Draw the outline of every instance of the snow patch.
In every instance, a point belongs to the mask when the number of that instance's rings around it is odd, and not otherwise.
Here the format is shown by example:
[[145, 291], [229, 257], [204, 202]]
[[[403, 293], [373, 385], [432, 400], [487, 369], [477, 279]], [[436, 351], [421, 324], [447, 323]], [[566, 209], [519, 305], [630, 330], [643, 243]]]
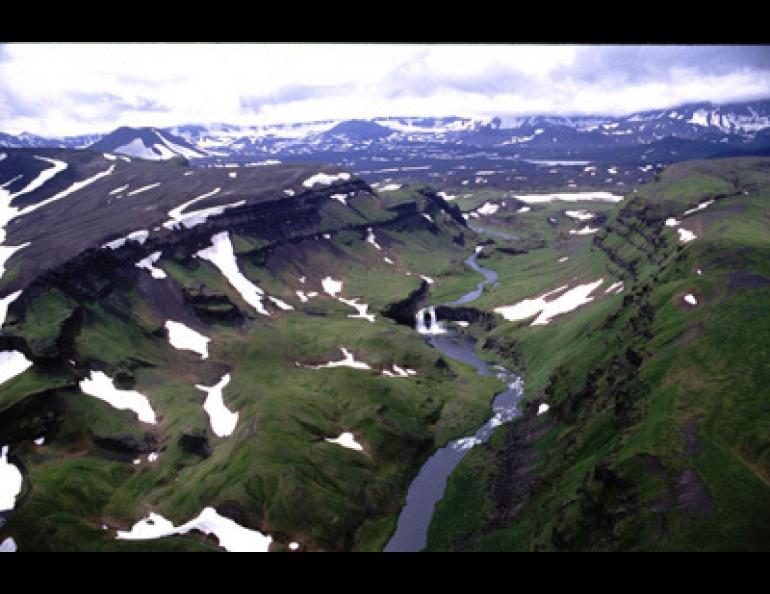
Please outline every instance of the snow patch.
[[5, 264], [16, 252], [29, 246], [31, 242], [24, 242], [26, 243], [16, 246], [6, 246], [0, 245], [0, 279], [4, 275], [6, 271]]
[[335, 175], [320, 173], [312, 176], [304, 181], [303, 181], [302, 185], [307, 188], [312, 188], [315, 184], [330, 185], [338, 181], [348, 181], [352, 176], [348, 173], [343, 172]]
[[104, 244], [100, 247], [114, 250], [119, 249], [125, 245], [127, 241], [135, 241], [143, 245], [149, 236], [149, 231], [145, 230], [137, 230], [123, 237]]
[[695, 207], [687, 210], [681, 215], [685, 217], [698, 211], [706, 208], [715, 202], [713, 199], [702, 202]]
[[542, 203], [546, 203], [554, 201], [564, 201], [571, 202], [586, 201], [609, 202], [618, 202], [623, 200], [623, 196], [615, 195], [609, 192], [599, 191], [595, 192], [557, 193], [550, 194], [530, 195], [515, 195], [514, 197], [523, 202], [531, 204]]
[[394, 364], [392, 366], [392, 371], [387, 369], [382, 371], [382, 375], [389, 377], [401, 377], [403, 378], [412, 376], [417, 375], [417, 371], [412, 369], [399, 367], [398, 365]]
[[[540, 296], [522, 301], [514, 305], [495, 308], [494, 311], [501, 314], [506, 320], [513, 321], [527, 319], [537, 314], [536, 319], [529, 325], [546, 325], [556, 316], [569, 312], [593, 300], [590, 294], [602, 284], [605, 279], [601, 278], [596, 281], [582, 284], [565, 291], [566, 285], [559, 287]], [[563, 293], [550, 301], [546, 298], [558, 293]]]
[[684, 244], [689, 242], [697, 238], [697, 237], [693, 232], [681, 227], [677, 229], [679, 237], [679, 241]]
[[161, 182], [150, 184], [136, 189], [132, 191], [128, 192], [127, 196], [133, 196], [150, 190], [160, 186]]
[[322, 287], [325, 292], [333, 297], [337, 297], [337, 293], [341, 292], [343, 285], [342, 281], [337, 281], [333, 279], [329, 276], [328, 276], [322, 280]]
[[579, 210], [568, 210], [564, 211], [564, 214], [569, 217], [579, 221], [585, 221], [590, 220], [596, 217], [596, 215], [587, 211], [588, 210], [581, 209]]
[[356, 369], [368, 370], [372, 368], [364, 362], [355, 360], [354, 355], [348, 351], [344, 346], [340, 348], [345, 358], [339, 361], [334, 361], [324, 364], [310, 367], [314, 369], [332, 368], [341, 367], [348, 367]]
[[17, 551], [17, 545], [12, 537], [8, 537], [0, 543], [0, 553], [4, 553], [15, 552]]
[[7, 315], [7, 311], [11, 303], [17, 299], [23, 291], [19, 290], [17, 291], [6, 296], [7, 297], [0, 298], [0, 327], [1, 329], [5, 321]]
[[600, 228], [592, 228], [587, 224], [584, 228], [577, 230], [570, 230], [569, 233], [571, 235], [586, 235], [596, 233]]
[[374, 233], [371, 227], [367, 229], [367, 234], [366, 241], [374, 246], [378, 251], [382, 250], [381, 246], [377, 243]]
[[212, 534], [218, 539], [219, 546], [230, 552], [267, 552], [272, 542], [272, 537], [244, 527], [221, 515], [213, 507], [206, 507], [196, 518], [178, 527], [174, 527], [172, 523], [159, 514], [151, 512], [148, 517], [136, 523], [130, 531], [118, 531], [116, 539], [125, 540], [149, 540], [187, 533], [193, 530], [197, 530], [207, 535]]
[[25, 355], [18, 351], [0, 351], [0, 385], [25, 372], [33, 363], [27, 359]]
[[0, 511], [12, 510], [15, 505], [17, 496], [21, 491], [23, 481], [23, 477], [19, 469], [15, 465], [8, 462], [8, 446], [4, 445], [0, 451]]
[[238, 291], [242, 298], [258, 312], [263, 315], [269, 315], [262, 302], [264, 294], [263, 290], [246, 278], [239, 270], [232, 244], [227, 231], [223, 231], [211, 237], [212, 246], [196, 252], [196, 256], [210, 262], [219, 269], [231, 285]]
[[363, 451], [363, 447], [360, 443], [355, 440], [353, 433], [349, 432], [344, 432], [336, 438], [326, 438], [325, 441], [334, 444], [339, 445], [346, 448], [351, 449], [358, 451]]
[[357, 314], [351, 314], [346, 317], [351, 318], [360, 318], [368, 320], [371, 324], [375, 322], [375, 318], [374, 314], [366, 314], [369, 306], [366, 304], [358, 304], [358, 298], [351, 300], [346, 299], [342, 297], [338, 297], [339, 301], [357, 310]]
[[188, 229], [206, 222], [208, 218], [222, 214], [225, 210], [241, 206], [247, 201], [241, 200], [236, 202], [192, 211], [185, 213], [186, 208], [197, 202], [216, 194], [222, 189], [218, 187], [211, 191], [194, 198], [167, 212], [171, 219], [163, 223], [163, 227], [170, 230], [177, 229], [182, 226]]
[[488, 202], [486, 202], [479, 208], [475, 211], [482, 215], [488, 215], [495, 214], [499, 210], [500, 206], [499, 204]]
[[100, 371], [92, 371], [89, 378], [81, 381], [79, 385], [82, 391], [86, 394], [97, 398], [106, 402], [115, 408], [121, 410], [132, 410], [141, 422], [156, 424], [156, 416], [146, 396], [136, 391], [126, 390], [120, 390], [115, 387], [113, 381], [104, 373]]
[[189, 350], [198, 353], [203, 360], [208, 358], [208, 344], [211, 339], [199, 333], [180, 322], [169, 320], [164, 324], [168, 332], [168, 338], [171, 345], [178, 350]]
[[204, 403], [204, 409], [209, 416], [210, 423], [213, 431], [218, 437], [225, 437], [232, 434], [237, 424], [239, 416], [239, 412], [234, 412], [229, 410], [224, 403], [223, 396], [223, 389], [229, 384], [231, 377], [229, 373], [223, 376], [218, 383], [210, 387], [196, 384], [196, 388], [207, 393], [207, 397]]
[[162, 255], [162, 251], [157, 251], [136, 263], [135, 266], [139, 268], [148, 270], [153, 278], [158, 279], [163, 279], [167, 278], [167, 274], [161, 269], [154, 266], [154, 265]]
[[305, 293], [304, 291], [298, 290], [294, 292], [299, 296], [301, 302], [308, 302], [310, 298], [311, 299], [318, 296], [318, 293], [314, 291], [312, 292]]

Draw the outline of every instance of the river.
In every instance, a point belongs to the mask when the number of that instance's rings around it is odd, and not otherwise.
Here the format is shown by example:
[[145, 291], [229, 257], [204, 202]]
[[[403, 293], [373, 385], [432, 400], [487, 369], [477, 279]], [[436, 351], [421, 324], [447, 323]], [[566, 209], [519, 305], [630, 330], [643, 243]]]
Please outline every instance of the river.
[[[407, 494], [406, 503], [399, 517], [396, 530], [384, 549], [385, 552], [419, 552], [426, 546], [428, 531], [436, 503], [443, 497], [449, 476], [471, 448], [489, 439], [495, 427], [510, 421], [519, 414], [518, 405], [523, 392], [523, 384], [516, 374], [499, 365], [490, 365], [477, 357], [475, 350], [476, 342], [466, 334], [444, 327], [436, 318], [435, 307], [420, 309], [416, 317], [416, 331], [425, 336], [431, 345], [449, 358], [473, 365], [481, 376], [495, 376], [505, 382], [507, 388], [494, 396], [492, 403], [492, 417], [471, 436], [456, 439], [436, 451], [424, 464], [410, 486]], [[467, 304], [477, 299], [488, 284], [497, 285], [497, 273], [478, 264], [477, 257], [480, 249], [475, 252], [465, 263], [484, 277], [474, 290], [445, 305], [450, 306]]]

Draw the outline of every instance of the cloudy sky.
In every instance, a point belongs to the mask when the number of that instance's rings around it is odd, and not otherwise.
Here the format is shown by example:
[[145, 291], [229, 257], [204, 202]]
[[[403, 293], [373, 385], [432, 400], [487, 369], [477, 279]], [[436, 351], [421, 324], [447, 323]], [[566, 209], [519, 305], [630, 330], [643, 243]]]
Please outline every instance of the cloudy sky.
[[14, 134], [26, 131], [43, 135], [66, 135], [108, 131], [118, 126], [165, 126], [189, 123], [255, 124], [398, 115], [448, 115], [481, 116], [538, 113], [579, 114], [622, 114], [645, 109], [670, 107], [690, 101], [722, 102], [770, 97], [770, 46], [602, 46], [530, 45], [270, 44], [0, 44], [0, 131]]

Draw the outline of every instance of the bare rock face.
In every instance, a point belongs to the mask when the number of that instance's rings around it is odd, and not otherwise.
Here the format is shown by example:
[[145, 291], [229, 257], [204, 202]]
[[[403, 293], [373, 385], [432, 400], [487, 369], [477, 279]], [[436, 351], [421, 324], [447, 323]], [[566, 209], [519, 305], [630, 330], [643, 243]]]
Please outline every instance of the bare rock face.
[[207, 458], [211, 455], [212, 451], [208, 438], [205, 432], [194, 432], [192, 433], [185, 433], [180, 437], [179, 442], [180, 447], [186, 452], [197, 455], [203, 458]]
[[423, 280], [419, 288], [411, 293], [406, 299], [389, 305], [381, 311], [382, 315], [395, 321], [400, 324], [412, 327], [415, 325], [415, 317], [417, 312], [425, 301], [429, 292], [429, 284]]

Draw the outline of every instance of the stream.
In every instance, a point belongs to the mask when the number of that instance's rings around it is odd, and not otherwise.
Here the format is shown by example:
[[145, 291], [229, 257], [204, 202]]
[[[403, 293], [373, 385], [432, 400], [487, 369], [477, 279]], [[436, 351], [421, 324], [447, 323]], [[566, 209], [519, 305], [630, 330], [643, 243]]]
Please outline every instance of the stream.
[[[400, 514], [395, 532], [383, 552], [419, 552], [426, 546], [428, 529], [431, 522], [435, 506], [443, 496], [449, 476], [472, 447], [488, 440], [496, 427], [511, 420], [519, 414], [518, 405], [523, 392], [523, 384], [516, 374], [499, 365], [490, 365], [477, 357], [475, 350], [476, 342], [466, 334], [444, 327], [437, 319], [434, 305], [417, 311], [415, 330], [427, 338], [429, 343], [447, 357], [474, 366], [478, 374], [484, 376], [496, 376], [506, 384], [507, 388], [495, 395], [492, 404], [492, 417], [471, 436], [456, 439], [439, 449], [426, 461], [409, 487], [405, 506]], [[482, 294], [485, 285], [497, 286], [497, 273], [478, 264], [476, 260], [479, 250], [464, 262], [484, 277], [474, 290], [445, 305], [452, 306], [467, 304], [475, 300]]]

